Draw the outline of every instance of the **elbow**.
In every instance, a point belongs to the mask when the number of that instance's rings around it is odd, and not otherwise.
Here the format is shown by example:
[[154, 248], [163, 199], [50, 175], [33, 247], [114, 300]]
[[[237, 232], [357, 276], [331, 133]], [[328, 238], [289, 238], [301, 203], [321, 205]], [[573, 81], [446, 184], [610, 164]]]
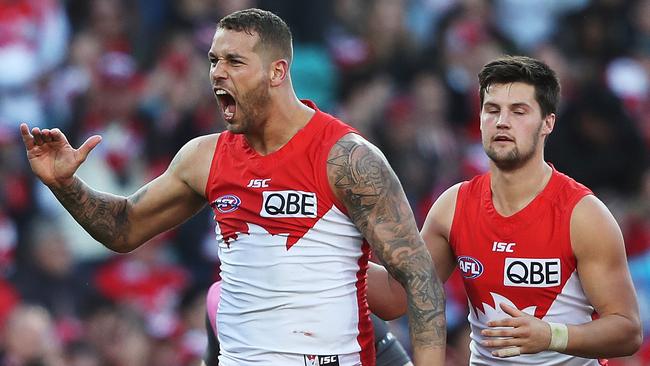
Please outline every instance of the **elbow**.
[[382, 319], [388, 321], [396, 319], [407, 313], [407, 298], [404, 289], [398, 284], [394, 284], [384, 288], [373, 285], [369, 286], [369, 291], [367, 295], [367, 301], [370, 311]]
[[129, 253], [136, 249], [148, 240], [145, 237], [129, 234], [127, 228], [121, 228], [110, 231], [106, 230], [98, 230], [91, 233], [91, 236], [105, 247], [110, 250], [117, 253], [124, 254]]
[[135, 248], [128, 245], [115, 245], [113, 246], [109, 246], [108, 248], [117, 253], [122, 254], [126, 254], [132, 252]]
[[114, 252], [121, 254], [126, 254], [131, 252], [138, 248], [142, 243], [136, 243], [127, 241], [126, 239], [108, 241], [110, 240], [99, 240], [98, 238], [94, 238], [103, 244], [106, 248]]
[[643, 333], [639, 318], [634, 321], [631, 321], [624, 333], [625, 335], [624, 339], [621, 340], [620, 345], [621, 343], [620, 353], [621, 353], [618, 357], [630, 356], [636, 353], [640, 349], [643, 342]]
[[110, 249], [118, 253], [122, 254], [126, 254], [132, 252], [143, 244], [144, 244], [144, 241], [138, 242], [126, 241], [126, 240], [119, 243], [115, 243]]
[[403, 303], [395, 304], [390, 305], [392, 306], [387, 306], [380, 308], [371, 309], [373, 313], [383, 320], [388, 321], [394, 320], [406, 314], [407, 309], [405, 300]]
[[623, 346], [621, 349], [621, 354], [617, 357], [625, 357], [634, 355], [640, 349], [643, 342], [643, 336], [640, 334], [636, 335], [630, 336], [628, 340], [625, 341]]
[[640, 349], [643, 342], [643, 333], [642, 328], [640, 322], [635, 322], [635, 323], [630, 331], [628, 339], [626, 343], [628, 344], [626, 356], [632, 355]]
[[643, 336], [644, 335], [640, 334], [639, 335], [635, 337], [634, 343], [633, 347], [631, 351], [628, 355], [631, 355], [639, 351], [643, 343]]

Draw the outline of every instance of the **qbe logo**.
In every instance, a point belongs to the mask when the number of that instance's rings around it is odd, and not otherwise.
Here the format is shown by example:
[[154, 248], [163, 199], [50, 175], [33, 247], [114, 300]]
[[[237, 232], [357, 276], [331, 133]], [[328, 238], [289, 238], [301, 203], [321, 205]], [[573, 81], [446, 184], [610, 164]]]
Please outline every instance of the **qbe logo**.
[[483, 272], [484, 267], [480, 261], [472, 257], [466, 256], [461, 256], [457, 258], [458, 266], [462, 276], [468, 279], [473, 279], [479, 277]]
[[322, 355], [304, 355], [305, 366], [340, 366], [339, 360], [337, 355], [324, 356]]
[[545, 259], [515, 258], [506, 258], [504, 269], [504, 285], [515, 287], [550, 287], [559, 286], [561, 279], [561, 263], [559, 258]]
[[296, 191], [264, 191], [262, 206], [260, 214], [262, 217], [285, 218], [312, 218], [316, 217], [317, 211], [317, 199], [316, 194], [312, 192]]

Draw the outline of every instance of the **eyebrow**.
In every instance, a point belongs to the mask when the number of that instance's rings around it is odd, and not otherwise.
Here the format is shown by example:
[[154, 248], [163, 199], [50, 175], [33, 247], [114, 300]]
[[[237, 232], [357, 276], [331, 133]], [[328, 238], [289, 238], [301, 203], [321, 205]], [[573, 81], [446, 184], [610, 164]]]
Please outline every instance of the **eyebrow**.
[[514, 103], [510, 105], [513, 108], [520, 108], [520, 107], [528, 109], [532, 107], [527, 103], [523, 102], [518, 102], [520, 103]]
[[[531, 108], [531, 107], [528, 103], [522, 102], [516, 102], [518, 103], [513, 103], [508, 105], [508, 107], [513, 108], [517, 108], [521, 107], [526, 108]], [[487, 101], [489, 102], [484, 102], [484, 107], [500, 107], [502, 106], [496, 103], [492, 102]]]
[[[223, 58], [223, 59], [228, 60], [237, 59], [246, 60], [246, 57], [240, 54], [236, 53], [227, 53]], [[208, 57], [211, 58], [219, 58], [211, 51], [208, 52]]]

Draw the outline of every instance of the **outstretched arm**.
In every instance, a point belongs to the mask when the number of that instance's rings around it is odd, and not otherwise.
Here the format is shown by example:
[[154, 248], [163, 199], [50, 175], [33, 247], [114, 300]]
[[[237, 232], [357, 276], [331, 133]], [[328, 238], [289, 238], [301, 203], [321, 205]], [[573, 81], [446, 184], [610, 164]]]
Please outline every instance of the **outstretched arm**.
[[331, 186], [337, 196], [347, 208], [349, 216], [370, 244], [391, 275], [399, 281], [406, 290], [410, 331], [416, 365], [443, 365], [444, 355], [446, 339], [445, 304], [444, 291], [433, 267], [431, 258], [418, 231], [412, 212], [397, 176], [393, 172], [385, 158], [377, 148], [356, 134], [348, 134], [339, 140], [330, 151], [328, 161], [328, 175]]
[[68, 142], [64, 134], [58, 129], [51, 130], [34, 128], [30, 131], [25, 123], [20, 127], [31, 168], [41, 181], [48, 186], [55, 196], [79, 224], [97, 240], [110, 249], [119, 252], [131, 251], [154, 236], [181, 223], [199, 210], [205, 203], [197, 188], [202, 175], [207, 176], [209, 164], [197, 164], [196, 159], [200, 159], [198, 151], [210, 144], [206, 138], [193, 140], [180, 150], [165, 173], [140, 189], [127, 198], [93, 190], [75, 175], [76, 169], [83, 163], [90, 152], [102, 139], [98, 136], [92, 136], [78, 149], [74, 149]]

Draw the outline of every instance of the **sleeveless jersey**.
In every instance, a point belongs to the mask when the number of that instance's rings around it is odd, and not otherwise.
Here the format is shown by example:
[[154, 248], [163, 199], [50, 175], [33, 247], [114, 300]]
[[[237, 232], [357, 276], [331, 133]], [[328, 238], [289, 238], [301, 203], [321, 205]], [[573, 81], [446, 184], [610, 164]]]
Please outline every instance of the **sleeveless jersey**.
[[598, 361], [547, 351], [508, 358], [496, 358], [490, 354], [493, 349], [482, 346], [481, 330], [486, 329], [489, 321], [509, 317], [498, 305], [504, 303], [546, 321], [570, 324], [579, 324], [591, 321], [594, 311], [583, 292], [576, 269], [577, 262], [572, 250], [570, 236], [570, 222], [572, 211], [580, 199], [592, 193], [589, 189], [554, 169], [552, 175], [544, 190], [520, 211], [508, 217], [501, 216], [493, 205], [489, 173], [477, 177], [460, 185], [449, 239], [467, 293], [470, 307], [468, 318], [471, 328], [471, 365], [598, 365]]
[[243, 135], [224, 132], [219, 136], [207, 183], [206, 194], [214, 213], [221, 268], [222, 285], [217, 320], [221, 347], [220, 366], [272, 364], [301, 365], [375, 365], [371, 323], [366, 298], [366, 275], [369, 247], [330, 188], [326, 171], [327, 157], [333, 145], [343, 136], [356, 130], [318, 109], [312, 102], [303, 101], [316, 112], [309, 122], [279, 150], [265, 156], [260, 155], [249, 146]]

